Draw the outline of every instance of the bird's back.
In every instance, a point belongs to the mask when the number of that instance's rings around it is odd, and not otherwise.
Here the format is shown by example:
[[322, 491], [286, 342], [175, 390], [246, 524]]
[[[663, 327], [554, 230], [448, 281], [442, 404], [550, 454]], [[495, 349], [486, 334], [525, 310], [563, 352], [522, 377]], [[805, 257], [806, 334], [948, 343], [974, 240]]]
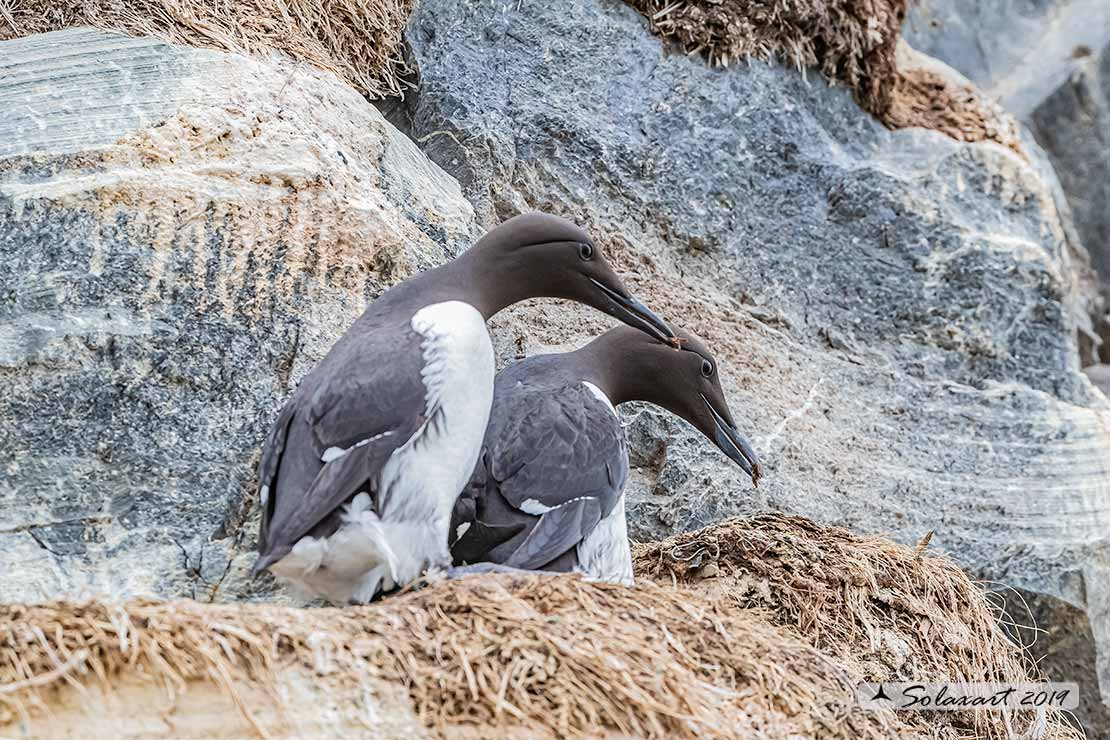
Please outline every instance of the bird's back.
[[502, 371], [496, 379], [493, 405], [481, 455], [471, 480], [456, 503], [451, 525], [452, 553], [455, 563], [491, 562], [534, 569], [571, 570], [576, 564], [575, 549], [616, 506], [628, 474], [628, 457], [623, 431], [613, 409], [583, 382], [582, 373], [569, 355], [549, 355], [527, 359]]

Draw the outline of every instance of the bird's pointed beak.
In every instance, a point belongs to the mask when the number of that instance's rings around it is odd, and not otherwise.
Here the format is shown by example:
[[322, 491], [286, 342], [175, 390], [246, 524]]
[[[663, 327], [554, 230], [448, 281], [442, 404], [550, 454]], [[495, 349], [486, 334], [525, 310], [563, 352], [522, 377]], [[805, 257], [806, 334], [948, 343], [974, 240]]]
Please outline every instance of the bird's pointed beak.
[[611, 314], [628, 324], [645, 332], [664, 343], [674, 343], [677, 338], [675, 332], [663, 319], [641, 302], [631, 296], [627, 296], [591, 277], [591, 281], [610, 301]]
[[713, 405], [703, 394], [702, 398], [712, 415], [715, 427], [714, 442], [722, 452], [737, 464], [751, 477], [753, 485], [757, 487], [762, 474], [761, 466], [754, 450], [746, 439]]

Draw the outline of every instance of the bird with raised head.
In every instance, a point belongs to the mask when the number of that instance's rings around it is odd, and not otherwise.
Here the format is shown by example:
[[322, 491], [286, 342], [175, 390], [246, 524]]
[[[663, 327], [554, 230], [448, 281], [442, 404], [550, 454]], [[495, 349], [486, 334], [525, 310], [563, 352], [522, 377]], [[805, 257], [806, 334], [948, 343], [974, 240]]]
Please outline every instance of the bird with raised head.
[[573, 353], [533, 356], [508, 367], [497, 375], [490, 419], [475, 472], [455, 504], [450, 529], [452, 555], [456, 565], [488, 564], [514, 570], [577, 571], [592, 579], [631, 584], [632, 566], [623, 493], [629, 470], [627, 443], [615, 406], [628, 401], [646, 401], [662, 407], [691, 423], [758, 484], [762, 469], [754, 449], [736, 428], [722, 389], [717, 362], [704, 343], [689, 333], [678, 331], [676, 341], [661, 342], [640, 332], [618, 326]]
[[493, 397], [494, 356], [485, 321], [503, 309], [527, 298], [549, 297], [576, 300], [609, 314], [653, 337], [672, 342], [674, 334], [663, 320], [631, 296], [587, 232], [567, 220], [543, 213], [528, 213], [499, 224], [457, 259], [396, 285], [375, 300], [304, 379], [286, 403], [266, 438], [260, 463], [259, 490], [262, 520], [255, 574], [267, 569], [307, 594], [340, 603], [369, 601], [382, 591], [408, 583], [430, 567], [449, 567], [448, 528], [453, 504], [475, 468]]

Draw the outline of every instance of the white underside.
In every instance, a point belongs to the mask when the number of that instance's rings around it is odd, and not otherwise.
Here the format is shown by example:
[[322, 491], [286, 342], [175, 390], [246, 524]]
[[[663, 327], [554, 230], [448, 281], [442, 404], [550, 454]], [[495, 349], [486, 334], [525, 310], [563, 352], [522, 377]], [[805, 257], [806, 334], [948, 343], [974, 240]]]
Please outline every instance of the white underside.
[[[378, 591], [409, 583], [429, 567], [449, 567], [448, 532], [451, 511], [456, 498], [469, 479], [479, 454], [492, 403], [495, 356], [482, 315], [467, 303], [451, 301], [424, 307], [412, 317], [412, 328], [424, 338], [422, 378], [426, 389], [427, 420], [387, 461], [374, 484], [385, 510], [374, 512], [369, 494], [359, 494], [346, 509], [341, 527], [329, 538], [306, 537], [298, 541], [290, 553], [270, 570], [302, 592], [338, 603], [370, 601]], [[331, 461], [355, 449], [326, 451]]]
[[598, 523], [598, 524], [577, 547], [578, 563], [577, 571], [581, 573], [588, 579], [629, 585], [633, 585], [632, 560], [625, 513], [625, 498], [623, 492], [612, 511]]
[[582, 385], [586, 387], [593, 395], [605, 404], [614, 415], [619, 417], [613, 404], [607, 394], [596, 385], [587, 381], [582, 381]]
[[[629, 585], [633, 585], [632, 560], [625, 513], [625, 498], [622, 492], [614, 508], [577, 546], [578, 566], [577, 570], [585, 575], [588, 580], [604, 581]], [[583, 380], [584, 385], [616, 415], [616, 410], [610, 399], [598, 386]]]

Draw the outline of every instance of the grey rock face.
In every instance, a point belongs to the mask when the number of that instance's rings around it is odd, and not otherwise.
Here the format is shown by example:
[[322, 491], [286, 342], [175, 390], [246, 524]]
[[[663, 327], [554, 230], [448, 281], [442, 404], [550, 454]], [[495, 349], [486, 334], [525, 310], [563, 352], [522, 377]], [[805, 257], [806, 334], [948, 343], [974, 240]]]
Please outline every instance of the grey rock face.
[[[1110, 35], [1101, 51], [1075, 61], [1077, 65], [1070, 76], [1035, 108], [1031, 116], [1031, 124], [1037, 137], [1049, 155], [1067, 194], [1077, 229], [1092, 258], [1093, 265], [1099, 274], [1106, 305], [1110, 307]], [[1110, 361], [1110, 315], [1098, 326], [1103, 342], [1100, 351], [1103, 361]]]
[[[1077, 233], [1087, 251], [1098, 274], [1103, 299], [1101, 308], [1095, 308], [1093, 327], [1103, 362], [1110, 361], [1110, 315], [1103, 314], [1110, 306], [1110, 5], [1102, 0], [1017, 0], [989, 3], [960, 0], [924, 0], [912, 7], [906, 34], [914, 46], [944, 60], [996, 97], [1029, 126], [1056, 171], [1070, 207]], [[1088, 362], [1096, 361], [1095, 352], [1084, 351]]]
[[1072, 605], [1044, 594], [1015, 589], [1009, 589], [998, 594], [1003, 598], [1006, 613], [1012, 617], [1011, 634], [1019, 644], [1030, 646], [1029, 653], [1037, 661], [1042, 674], [1058, 680], [1073, 681], [1079, 685], [1079, 705], [1074, 715], [1088, 740], [1105, 740], [1110, 729], [1110, 705], [1103, 702], [1100, 697], [1094, 641], [1088, 614]]
[[32, 600], [90, 592], [247, 599], [256, 588], [242, 578], [252, 534], [244, 524], [251, 510], [258, 449], [280, 401], [377, 293], [399, 278], [443, 261], [469, 244], [474, 214], [455, 184], [361, 98], [330, 75], [276, 60], [272, 63], [78, 29], [2, 43], [0, 150], [0, 567], [0, 600]]
[[[719, 354], [737, 417], [766, 460], [766, 483], [757, 490], [683, 423], [642, 408], [627, 412], [638, 459], [629, 517], [634, 535], [642, 539], [769, 507], [914, 541], [935, 529], [934, 543], [976, 574], [1092, 608], [1092, 629], [1102, 642], [1105, 679], [1110, 623], [1096, 608], [1110, 588], [1110, 402], [1079, 372], [1075, 309], [1091, 300], [1050, 187], [1037, 168], [995, 144], [965, 145], [926, 130], [887, 131], [854, 105], [848, 93], [764, 64], [709, 70], [699, 59], [668, 54], [629, 7], [606, 0], [498, 5], [450, 0], [422, 0], [408, 30], [421, 85], [407, 112], [415, 135], [431, 158], [456, 177], [486, 223], [535, 205], [586, 221], [652, 305], [705, 337]], [[596, 329], [581, 312], [521, 309], [502, 325], [528, 353], [567, 346], [564, 332]]]
[[1069, 77], [1085, 54], [1102, 49], [1110, 39], [1110, 6], [1101, 0], [994, 0], [987, 2], [972, 0], [919, 0], [911, 5], [903, 34], [913, 47], [954, 67], [1020, 119], [1026, 120], [1035, 108]]

